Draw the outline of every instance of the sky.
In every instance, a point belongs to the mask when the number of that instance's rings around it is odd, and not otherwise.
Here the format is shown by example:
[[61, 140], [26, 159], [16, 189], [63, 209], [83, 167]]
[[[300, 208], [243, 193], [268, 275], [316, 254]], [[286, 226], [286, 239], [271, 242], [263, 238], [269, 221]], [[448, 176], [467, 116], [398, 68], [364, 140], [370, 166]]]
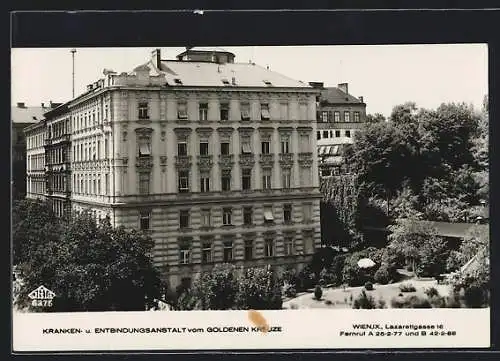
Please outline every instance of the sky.
[[[306, 82], [322, 82], [327, 86], [336, 86], [340, 83], [348, 83], [349, 93], [357, 97], [363, 96], [367, 107], [367, 113], [381, 113], [385, 116], [389, 116], [393, 107], [408, 101], [414, 101], [418, 107], [435, 108], [444, 102], [464, 102], [480, 109], [484, 97], [488, 92], [488, 50], [486, 44], [428, 44], [422, 45], [297, 46], [287, 46], [221, 47], [234, 53], [236, 62], [247, 62], [251, 61], [292, 78]], [[69, 101], [72, 95], [72, 57], [70, 48], [12, 48], [11, 53], [11, 103], [23, 102], [28, 106], [39, 106], [43, 103]], [[103, 77], [103, 68], [111, 69], [119, 73], [130, 71], [150, 58], [152, 48], [76, 48], [75, 61], [75, 96], [83, 93], [87, 85]], [[163, 59], [173, 59], [186, 48], [161, 48]]]

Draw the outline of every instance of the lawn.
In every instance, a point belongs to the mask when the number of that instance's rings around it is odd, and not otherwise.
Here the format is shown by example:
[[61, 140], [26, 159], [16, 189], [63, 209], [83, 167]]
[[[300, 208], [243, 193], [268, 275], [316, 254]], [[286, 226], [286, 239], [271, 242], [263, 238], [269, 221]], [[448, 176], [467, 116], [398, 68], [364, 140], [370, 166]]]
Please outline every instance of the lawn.
[[[348, 287], [346, 288], [324, 288], [321, 300], [314, 299], [314, 293], [305, 293], [293, 299], [284, 302], [283, 307], [286, 309], [298, 308], [296, 309], [311, 308], [351, 308], [352, 302], [362, 291], [365, 287]], [[390, 308], [391, 299], [398, 296], [401, 292], [399, 286], [403, 284], [411, 283], [417, 291], [409, 293], [409, 292], [401, 293], [405, 296], [412, 295], [416, 295], [420, 297], [426, 297], [425, 292], [426, 289], [432, 287], [436, 288], [441, 296], [447, 296], [450, 290], [449, 286], [439, 284], [434, 280], [419, 280], [413, 279], [387, 285], [381, 285], [375, 284], [373, 291], [366, 291], [367, 295], [372, 296], [377, 304], [380, 299], [385, 301], [386, 307]]]

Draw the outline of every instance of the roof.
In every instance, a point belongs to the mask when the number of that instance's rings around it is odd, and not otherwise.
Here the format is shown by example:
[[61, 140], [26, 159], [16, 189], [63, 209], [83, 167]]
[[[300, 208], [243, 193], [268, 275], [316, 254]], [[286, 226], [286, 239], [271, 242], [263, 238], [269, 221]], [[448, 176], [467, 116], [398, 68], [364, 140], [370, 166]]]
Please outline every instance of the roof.
[[[28, 124], [37, 122], [44, 118], [44, 113], [51, 109], [50, 108], [34, 107], [25, 107], [21, 108], [16, 106], [11, 106], [11, 116], [12, 122], [17, 123], [26, 123]], [[32, 118], [36, 116], [36, 119]]]
[[231, 52], [221, 48], [213, 47], [193, 47], [186, 50], [176, 56], [181, 56], [189, 52], [213, 52], [234, 54]]
[[[204, 86], [231, 87], [232, 78], [235, 77], [235, 86], [242, 87], [287, 87], [313, 89], [310, 85], [257, 65], [249, 63], [229, 63], [221, 64], [206, 62], [163, 60], [161, 62], [162, 67], [161, 71], [165, 74], [167, 83], [174, 86]], [[153, 69], [152, 63], [148, 63], [149, 69]]]
[[350, 104], [354, 103], [359, 104], [363, 104], [361, 100], [349, 94], [344, 92], [340, 89], [336, 87], [330, 87], [324, 88], [321, 92], [320, 101], [323, 102], [323, 101], [332, 104]]

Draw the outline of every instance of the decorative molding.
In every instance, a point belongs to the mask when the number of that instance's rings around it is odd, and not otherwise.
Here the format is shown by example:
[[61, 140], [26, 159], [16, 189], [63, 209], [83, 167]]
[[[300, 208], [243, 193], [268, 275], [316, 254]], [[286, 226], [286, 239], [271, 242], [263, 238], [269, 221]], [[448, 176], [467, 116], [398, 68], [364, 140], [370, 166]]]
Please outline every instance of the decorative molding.
[[274, 154], [260, 154], [260, 162], [263, 167], [272, 167], [274, 164]]
[[160, 164], [161, 166], [165, 166], [167, 162], [167, 156], [160, 156]]
[[190, 128], [174, 128], [174, 131], [176, 135], [178, 140], [183, 140], [187, 141], [192, 131], [192, 129]]
[[251, 168], [254, 166], [255, 162], [254, 154], [240, 154], [239, 157], [239, 164], [240, 164], [242, 168]]
[[230, 127], [219, 127], [221, 128], [217, 128], [217, 132], [219, 133], [219, 137], [222, 138], [230, 138], [233, 132], [234, 132], [234, 128]]
[[198, 158], [198, 166], [200, 170], [205, 171], [209, 171], [211, 168], [213, 164], [213, 156], [211, 155], [199, 155]]
[[239, 127], [238, 129], [238, 133], [239, 131], [241, 137], [250, 137], [253, 133], [255, 130], [254, 128], [250, 127]]
[[219, 164], [222, 170], [228, 170], [232, 169], [234, 163], [233, 156], [232, 154], [228, 155], [219, 155]]
[[153, 128], [141, 127], [140, 128], [136, 128], [135, 131], [139, 136], [148, 136], [150, 137], [153, 132]]
[[300, 135], [310, 135], [312, 133], [313, 129], [312, 127], [297, 127], [297, 131], [299, 134]]
[[293, 157], [293, 153], [281, 153], [279, 154], [280, 158], [279, 162], [283, 167], [287, 167], [288, 168], [293, 166], [294, 159]]
[[209, 138], [211, 135], [213, 131], [213, 128], [204, 127], [202, 128], [196, 128], [196, 132], [199, 136], [201, 138]]
[[136, 160], [136, 167], [142, 169], [146, 170], [150, 170], [153, 166], [153, 161], [151, 156], [146, 156], [148, 157], [137, 157]]
[[191, 166], [191, 156], [187, 155], [189, 156], [177, 156], [175, 157], [176, 161], [175, 160], [175, 165], [178, 169], [189, 170], [190, 170]]

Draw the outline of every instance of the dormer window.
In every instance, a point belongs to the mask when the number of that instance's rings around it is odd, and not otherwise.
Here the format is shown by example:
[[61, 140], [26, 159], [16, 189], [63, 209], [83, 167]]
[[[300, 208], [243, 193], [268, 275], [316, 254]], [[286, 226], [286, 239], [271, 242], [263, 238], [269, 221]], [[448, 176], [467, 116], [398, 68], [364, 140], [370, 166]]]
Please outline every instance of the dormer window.
[[183, 84], [180, 78], [175, 78], [174, 80], [175, 84], [180, 85], [182, 85]]
[[272, 86], [272, 83], [271, 82], [267, 80], [263, 80], [264, 83], [268, 86]]
[[231, 85], [230, 84], [229, 80], [225, 79], [222, 79], [222, 83], [227, 86]]

